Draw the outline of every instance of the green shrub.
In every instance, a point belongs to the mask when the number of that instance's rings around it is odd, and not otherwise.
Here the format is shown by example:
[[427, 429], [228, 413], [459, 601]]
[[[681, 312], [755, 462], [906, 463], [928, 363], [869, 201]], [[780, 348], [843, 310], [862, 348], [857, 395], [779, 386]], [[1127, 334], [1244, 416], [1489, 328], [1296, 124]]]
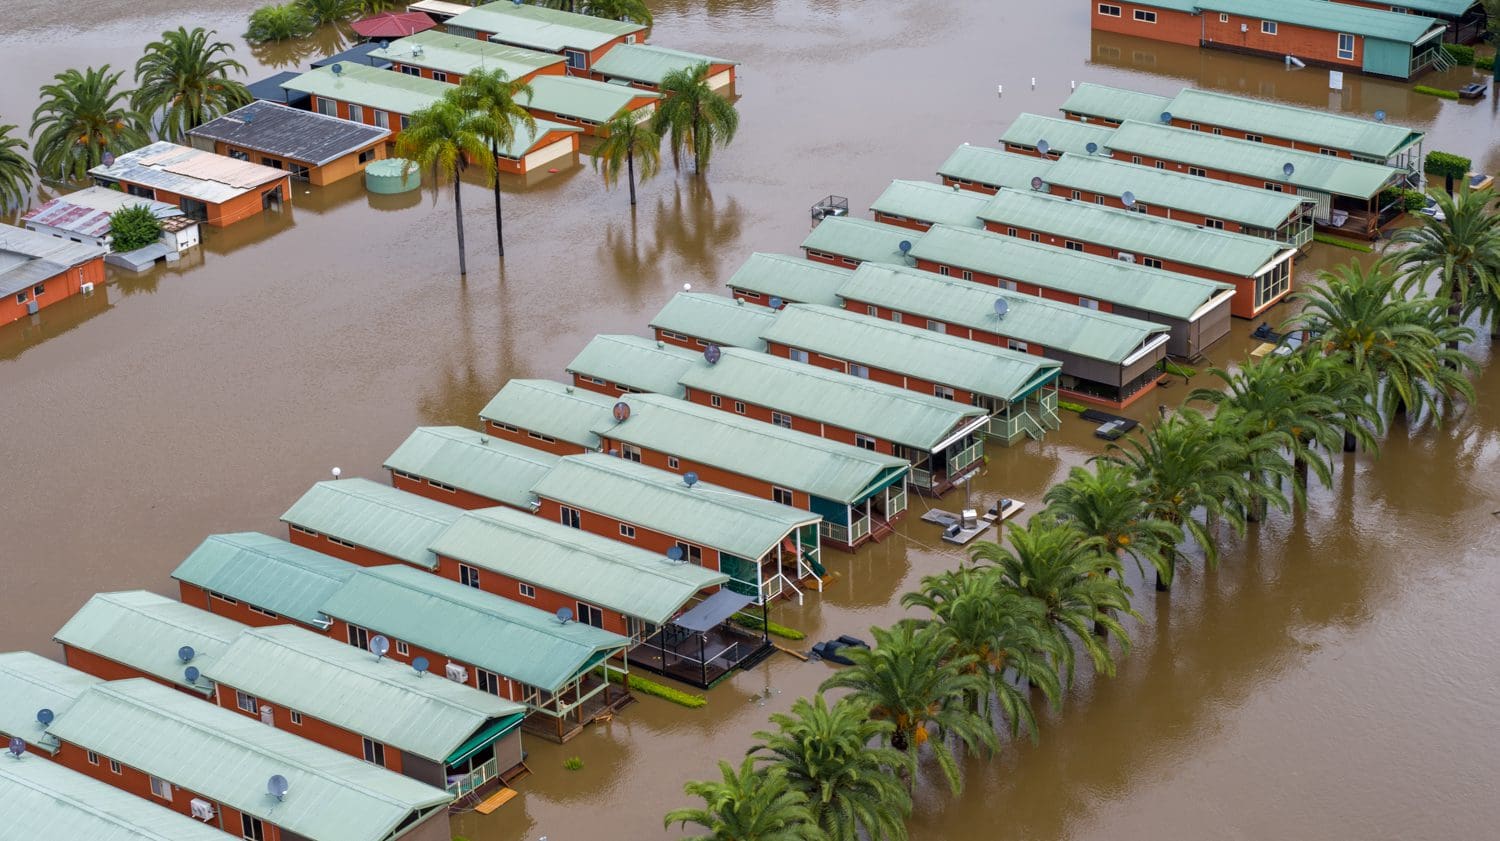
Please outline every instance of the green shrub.
[[1476, 60], [1475, 51], [1473, 47], [1465, 45], [1453, 44], [1444, 44], [1443, 48], [1452, 59], [1460, 66], [1473, 66]]
[[1058, 405], [1060, 409], [1076, 413], [1081, 413], [1087, 410], [1087, 407], [1082, 404], [1063, 400], [1059, 400]]
[[1494, 70], [1495, 56], [1484, 56], [1476, 58], [1474, 65], [1478, 69], [1492, 71]]
[[1415, 92], [1441, 98], [1453, 100], [1459, 99], [1459, 95], [1456, 91], [1444, 89], [1423, 85], [1416, 85], [1413, 89]]
[[1367, 244], [1357, 242], [1348, 240], [1322, 233], [1314, 233], [1314, 241], [1321, 243], [1365, 253], [1369, 253], [1373, 251], [1373, 247]]
[[296, 4], [306, 16], [310, 18], [316, 25], [320, 25], [338, 23], [356, 16], [361, 12], [361, 6], [359, 0], [295, 0]]
[[708, 703], [704, 696], [682, 691], [633, 674], [623, 676], [613, 671], [606, 671], [606, 679], [618, 684], [624, 681], [629, 689], [644, 694], [655, 696], [691, 709], [701, 708]]
[[[806, 634], [799, 630], [778, 624], [771, 621], [765, 629], [769, 634], [792, 640], [802, 640], [806, 638]], [[753, 630], [762, 630], [763, 623], [760, 617], [741, 613], [733, 616], [732, 621], [741, 626]]]
[[1472, 165], [1471, 159], [1454, 154], [1438, 151], [1434, 151], [1427, 154], [1424, 165], [1424, 169], [1427, 174], [1443, 177], [1464, 178], [1470, 170]]
[[249, 25], [244, 37], [249, 43], [261, 43], [279, 41], [302, 37], [311, 33], [317, 27], [314, 21], [297, 3], [290, 2], [279, 5], [269, 5], [256, 9], [249, 18]]
[[584, 765], [583, 760], [578, 756], [573, 756], [565, 759], [563, 763], [564, 768], [571, 771], [577, 771], [582, 769]]
[[1186, 378], [1190, 378], [1197, 375], [1197, 370], [1191, 367], [1185, 366], [1170, 360], [1163, 361], [1163, 368], [1167, 373]]
[[133, 205], [114, 212], [110, 218], [110, 235], [113, 249], [118, 252], [127, 252], [136, 250], [157, 242], [161, 235], [161, 223], [146, 205]]
[[1405, 211], [1410, 212], [1415, 212], [1425, 207], [1427, 200], [1426, 194], [1419, 190], [1391, 187], [1381, 192], [1381, 205], [1384, 206], [1394, 201], [1400, 201]]

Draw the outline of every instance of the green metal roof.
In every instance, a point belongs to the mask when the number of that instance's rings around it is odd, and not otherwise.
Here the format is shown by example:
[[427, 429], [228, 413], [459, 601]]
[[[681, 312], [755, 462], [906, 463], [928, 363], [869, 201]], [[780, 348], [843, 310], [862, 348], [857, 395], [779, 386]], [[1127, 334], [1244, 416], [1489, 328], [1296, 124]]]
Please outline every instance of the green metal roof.
[[1461, 16], [1474, 6], [1478, 4], [1478, 0], [1389, 0], [1388, 5], [1408, 8], [1420, 13], [1455, 18]]
[[[1423, 133], [1402, 126], [1354, 117], [1323, 110], [1296, 107], [1217, 92], [1185, 88], [1163, 109], [1178, 119], [1210, 126], [1219, 126], [1292, 140], [1305, 147], [1325, 147], [1386, 160], [1423, 138]], [[1157, 116], [1142, 122], [1155, 122]]]
[[599, 452], [565, 457], [534, 489], [538, 496], [680, 538], [694, 544], [714, 548], [745, 559], [759, 559], [798, 527], [818, 524], [820, 516], [702, 481], [689, 487], [679, 475]]
[[837, 288], [849, 277], [851, 270], [797, 256], [756, 252], [725, 282], [729, 288], [760, 293], [768, 304], [771, 298], [778, 297], [784, 301], [835, 305], [837, 298]]
[[1117, 197], [1129, 190], [1139, 202], [1275, 231], [1308, 201], [1292, 193], [1283, 193], [1190, 175], [1172, 170], [1133, 165], [1114, 158], [1068, 153], [1055, 163], [1046, 179], [1054, 188], [1053, 195], [1067, 195], [1070, 189]]
[[1157, 121], [1162, 113], [1173, 109], [1168, 107], [1171, 100], [1167, 97], [1088, 82], [1084, 82], [1075, 89], [1059, 108], [1066, 113], [1123, 121], [1128, 119], [1149, 122]]
[[589, 449], [598, 449], [600, 438], [593, 430], [602, 421], [609, 418], [616, 398], [550, 380], [530, 379], [511, 379], [480, 412], [481, 418], [539, 433]]
[[[413, 568], [395, 565], [362, 569], [324, 606], [327, 614], [547, 691], [557, 690], [593, 663], [596, 655], [625, 649], [628, 639], [577, 621], [562, 625], [553, 614]], [[441, 676], [445, 664], [433, 662], [432, 669]]]
[[999, 224], [1027, 228], [1044, 235], [1103, 245], [1140, 255], [1147, 255], [1243, 277], [1252, 277], [1280, 257], [1289, 256], [1296, 250], [1270, 239], [1197, 226], [1137, 212], [1030, 191], [1001, 190], [982, 213], [985, 220]]
[[[209, 682], [201, 678], [193, 685], [186, 680], [185, 667], [192, 665], [202, 670], [216, 659], [247, 625], [150, 592], [137, 590], [95, 594], [54, 636], [55, 640], [65, 645], [95, 654], [171, 683], [175, 686], [206, 694], [213, 690]], [[190, 662], [179, 659], [179, 649], [190, 646], [196, 654]]]
[[800, 304], [788, 306], [766, 337], [769, 341], [938, 383], [960, 388], [1008, 401], [1025, 395], [1041, 382], [1056, 375], [1061, 364], [1048, 359], [830, 307]]
[[206, 675], [222, 686], [243, 691], [273, 705], [298, 712], [438, 763], [493, 721], [526, 711], [525, 706], [447, 679], [440, 674], [419, 674], [406, 663], [378, 658], [371, 652], [295, 626], [246, 629], [212, 665]]
[[518, 79], [547, 66], [563, 63], [565, 59], [561, 55], [536, 51], [433, 30], [429, 30], [390, 42], [388, 46], [369, 52], [372, 57], [397, 63], [462, 75], [467, 75], [476, 70], [503, 70], [509, 79]]
[[501, 0], [474, 8], [451, 18], [444, 24], [450, 31], [455, 28], [494, 33], [491, 39], [553, 52], [569, 47], [590, 50], [602, 46], [615, 38], [644, 30], [641, 25], [551, 9], [534, 5], [519, 5], [507, 0]]
[[358, 546], [429, 569], [436, 568], [436, 560], [428, 548], [433, 538], [462, 514], [462, 510], [453, 506], [362, 478], [323, 481], [315, 485], [281, 516], [284, 522], [353, 543]]
[[0, 841], [39, 841], [43, 839], [74, 839], [92, 841], [224, 841], [223, 831], [161, 806], [133, 793], [96, 780], [41, 757], [24, 756], [17, 760], [0, 762], [0, 799], [7, 807], [5, 820], [0, 823]]
[[1411, 44], [1418, 42], [1442, 24], [1430, 18], [1362, 7], [1326, 0], [1277, 0], [1273, 4], [1261, 0], [1196, 0], [1194, 5], [1206, 12], [1226, 13], [1274, 21], [1334, 32], [1346, 33]]
[[960, 427], [987, 415], [982, 409], [866, 379], [754, 351], [727, 347], [715, 365], [701, 359], [680, 378], [685, 386], [785, 412], [800, 417], [868, 435], [918, 449], [932, 451]]
[[987, 203], [986, 196], [960, 187], [912, 180], [895, 180], [871, 205], [872, 212], [902, 217], [913, 221], [982, 227], [977, 215]]
[[759, 337], [777, 317], [777, 312], [766, 306], [716, 294], [683, 292], [675, 295], [650, 322], [649, 326], [655, 329], [663, 329], [721, 345], [758, 348], [765, 347]]
[[[1051, 349], [1120, 364], [1155, 335], [1167, 332], [1169, 328], [1158, 324], [944, 276], [907, 267], [868, 263], [861, 266], [838, 292], [847, 300], [870, 304], [973, 329], [1003, 335]], [[1003, 319], [996, 314], [995, 301], [1005, 299], [1009, 308]]]
[[621, 44], [612, 48], [590, 67], [591, 71], [611, 78], [624, 79], [658, 86], [665, 75], [673, 71], [690, 68], [702, 63], [713, 65], [738, 65], [737, 61], [645, 44]]
[[822, 220], [802, 242], [800, 248], [865, 261], [885, 262], [900, 257], [899, 244], [904, 241], [914, 241], [921, 233], [909, 229], [858, 218], [846, 217], [833, 217]]
[[681, 397], [684, 393], [677, 380], [701, 356], [697, 352], [649, 338], [620, 334], [606, 334], [594, 337], [567, 366], [566, 372], [599, 379], [638, 391], [649, 391]]
[[622, 398], [631, 409], [628, 420], [618, 424], [611, 419], [597, 429], [600, 434], [649, 449], [673, 454], [682, 458], [842, 503], [856, 501], [872, 490], [902, 479], [909, 465], [905, 460], [765, 423], [735, 414], [655, 394], [633, 394]]
[[[1270, 182], [1290, 183], [1300, 189], [1366, 199], [1378, 193], [1399, 171], [1391, 167], [1243, 140], [1159, 124], [1128, 121], [1115, 130], [1106, 146], [1118, 157], [1134, 154], [1176, 162], [1179, 166], [1192, 165], [1235, 173]], [[1294, 164], [1294, 174], [1288, 178], [1283, 172], [1286, 163]], [[1310, 0], [1333, 5], [1328, 0]]]
[[[444, 791], [277, 728], [143, 679], [134, 679], [97, 685], [80, 697], [67, 716], [58, 718], [49, 730], [61, 740], [75, 744], [308, 839], [326, 841], [383, 841], [404, 823], [437, 810], [441, 813], [452, 797]], [[286, 777], [289, 792], [281, 801], [267, 794], [267, 780], [275, 774]]]
[[996, 188], [1004, 187], [1027, 188], [1034, 177], [1046, 178], [1052, 164], [1051, 160], [965, 143], [957, 148], [937, 170], [938, 175]]
[[1019, 115], [1001, 137], [1000, 142], [1032, 148], [1038, 148], [1038, 143], [1043, 140], [1048, 142], [1051, 153], [1073, 152], [1085, 154], [1088, 142], [1097, 143], [1101, 148], [1107, 146], [1112, 130], [1106, 127], [1078, 121], [1024, 113]]
[[282, 87], [313, 95], [357, 104], [402, 115], [409, 115], [441, 99], [453, 87], [446, 83], [354, 62], [339, 62], [341, 73], [335, 74], [331, 65], [309, 71], [282, 83]]
[[654, 624], [663, 624], [703, 589], [727, 582], [728, 576], [703, 567], [670, 563], [663, 555], [512, 509], [493, 508], [468, 512], [433, 544], [434, 552], [456, 560]]
[[383, 467], [437, 481], [474, 494], [518, 507], [525, 507], [531, 500], [529, 488], [556, 463], [558, 456], [462, 427], [461, 426], [418, 427], [386, 460]]
[[353, 573], [355, 565], [259, 532], [213, 535], [204, 540], [171, 574], [174, 578], [310, 625], [319, 625], [327, 621], [320, 611], [321, 604]]
[[915, 244], [911, 256], [1098, 300], [1107, 301], [1179, 319], [1188, 319], [1215, 296], [1234, 287], [1230, 284], [1185, 275], [996, 234], [946, 226], [934, 226]]
[[[47, 734], [37, 715], [40, 710], [48, 709], [58, 716], [63, 716], [81, 694], [102, 680], [94, 676], [28, 651], [0, 653], [0, 734], [21, 738], [29, 744], [55, 752], [57, 745], [56, 739]], [[4, 829], [0, 826], [0, 838], [4, 838]], [[8, 766], [11, 762], [0, 762]]]
[[635, 99], [643, 97], [658, 99], [660, 94], [635, 88], [616, 85], [585, 78], [551, 75], [534, 77], [530, 82], [533, 94], [528, 100], [523, 94], [518, 100], [522, 105], [557, 114], [604, 124], [627, 109]]

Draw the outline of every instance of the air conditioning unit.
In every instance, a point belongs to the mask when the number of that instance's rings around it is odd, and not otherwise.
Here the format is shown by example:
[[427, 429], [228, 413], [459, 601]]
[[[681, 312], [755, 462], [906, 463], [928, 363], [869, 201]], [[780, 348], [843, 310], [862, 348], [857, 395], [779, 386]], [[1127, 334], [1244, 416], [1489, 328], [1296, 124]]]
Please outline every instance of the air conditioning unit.
[[448, 679], [458, 683], [466, 684], [468, 676], [466, 668], [459, 664], [450, 662], [445, 665], [445, 675]]
[[95, 285], [91, 282], [86, 282], [81, 285], [80, 290], [82, 294], [87, 295], [92, 294]]
[[626, 36], [625, 43], [631, 45], [637, 44], [637, 34], [630, 34]]
[[1135, 263], [1136, 261], [1135, 255], [1121, 251], [1116, 257], [1121, 261], [1129, 263]]
[[213, 804], [206, 800], [199, 798], [195, 798], [190, 801], [190, 813], [193, 818], [206, 822], [212, 820], [215, 816], [215, 812]]

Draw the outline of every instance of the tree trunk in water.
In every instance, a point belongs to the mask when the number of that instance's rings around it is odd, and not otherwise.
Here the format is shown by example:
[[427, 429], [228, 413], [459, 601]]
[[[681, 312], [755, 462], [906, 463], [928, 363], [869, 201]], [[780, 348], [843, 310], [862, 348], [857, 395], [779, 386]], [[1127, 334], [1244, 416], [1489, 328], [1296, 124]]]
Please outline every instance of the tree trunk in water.
[[1159, 570], [1156, 572], [1155, 583], [1155, 590], [1159, 593], [1165, 593], [1170, 591], [1171, 587], [1170, 583], [1165, 582]]
[[1304, 496], [1308, 488], [1310, 467], [1308, 461], [1300, 457], [1294, 458], [1294, 467], [1295, 479]]
[[[1461, 323], [1462, 313], [1461, 302], [1455, 301], [1448, 307], [1448, 314], [1455, 324]], [[1456, 339], [1448, 343], [1449, 349], [1456, 351], [1459, 347], [1459, 343]], [[1451, 368], [1457, 369], [1458, 365], [1456, 361], [1448, 363]]]
[[692, 139], [694, 158], [694, 169], [695, 175], [702, 175], [702, 169], [700, 152], [701, 146], [701, 140], [699, 136], [699, 120], [695, 114], [692, 124]]
[[1445, 176], [1445, 189], [1451, 199], [1454, 195], [1455, 190], [1454, 183], [1455, 185], [1454, 177], [1450, 174]]
[[466, 277], [466, 262], [465, 245], [462, 214], [461, 189], [461, 180], [459, 174], [455, 170], [454, 179], [455, 216], [460, 264], [460, 277]]
[[1343, 451], [1347, 453], [1352, 453], [1356, 451], [1357, 447], [1357, 441], [1353, 432], [1345, 430], [1344, 434], [1343, 447]]
[[[496, 228], [498, 253], [500, 257], [504, 258], [502, 209], [501, 204], [501, 191], [498, 169], [494, 175], [494, 196], [496, 215]], [[498, 163], [498, 147], [492, 139], [492, 154]]]
[[637, 203], [633, 162], [633, 149], [627, 152], [627, 161], [628, 177], [630, 197], [630, 203], [633, 208]]

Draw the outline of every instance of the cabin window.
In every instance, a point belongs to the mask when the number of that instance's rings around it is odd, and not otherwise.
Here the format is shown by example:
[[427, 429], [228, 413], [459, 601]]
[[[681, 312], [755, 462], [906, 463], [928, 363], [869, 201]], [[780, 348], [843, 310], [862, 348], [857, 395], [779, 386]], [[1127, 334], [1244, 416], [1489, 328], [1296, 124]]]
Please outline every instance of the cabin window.
[[636, 530], [634, 526], [623, 523], [619, 525], [619, 532], [622, 537], [629, 539], [634, 540], [636, 536]]
[[172, 787], [170, 783], [154, 776], [149, 776], [149, 784], [152, 795], [170, 802], [173, 798]]
[[242, 837], [248, 841], [265, 841], [265, 835], [262, 823], [258, 818], [254, 818], [247, 814], [241, 813], [242, 833]]
[[364, 123], [364, 111], [362, 106], [351, 103], [348, 106], [349, 120], [358, 123]]
[[722, 398], [718, 395], [710, 395], [710, 403], [712, 407], [719, 408], [722, 406]]
[[547, 443], [555, 442], [554, 438], [530, 430], [527, 437]]
[[376, 152], [372, 149], [368, 149], [359, 153], [358, 158], [358, 164], [365, 164], [375, 159]]
[[938, 270], [938, 274], [942, 276], [950, 276], [950, 270], [948, 266], [940, 266]]
[[401, 115], [399, 119], [399, 125], [401, 130], [407, 129], [409, 125], [409, 117], [405, 115]]
[[363, 754], [365, 761], [385, 768], [385, 750], [383, 744], [372, 740], [368, 738], [362, 738]]
[[[221, 593], [210, 591], [210, 597], [216, 599], [230, 605], [239, 605], [238, 601]], [[302, 531], [300, 528], [296, 530]]]
[[1225, 223], [1221, 220], [1208, 217], [1205, 217], [1204, 222], [1204, 227], [1214, 229], [1221, 230], [1225, 230]]
[[789, 506], [794, 506], [794, 495], [792, 491], [781, 487], [773, 486], [772, 491], [772, 500], [778, 503]]
[[703, 562], [703, 551], [701, 547], [681, 542], [675, 544], [683, 553], [683, 559], [695, 566], [702, 566]]
[[793, 425], [791, 416], [778, 412], [772, 411], [772, 424], [788, 429], [792, 429]]
[[248, 161], [249, 157], [248, 153], [242, 150], [231, 147], [227, 149], [227, 156], [233, 159], [244, 161]]
[[1263, 20], [1261, 22], [1261, 32], [1264, 34], [1273, 36], [1277, 34], [1277, 22], [1273, 21]]
[[86, 751], [86, 759], [89, 764], [95, 766], [99, 765], [99, 759], [98, 754], [92, 751]]
[[879, 317], [879, 308], [875, 305], [866, 305], [866, 315], [873, 317]]
[[1029, 236], [1030, 241], [1034, 243], [1040, 242], [1040, 237], [1038, 233], [1033, 232]]
[[251, 605], [247, 608], [253, 613], [264, 616], [271, 619], [279, 619], [280, 617], [277, 613], [260, 608], [256, 606]]
[[1100, 196], [1096, 196], [1096, 204], [1103, 206], [1107, 204], [1106, 197], [1102, 195], [1098, 195]]
[[891, 320], [896, 323], [903, 323], [903, 314], [899, 312], [892, 311]]
[[1141, 264], [1149, 268], [1162, 269], [1162, 262], [1160, 259], [1148, 257], [1143, 257], [1141, 260]]
[[151, 188], [140, 186], [133, 184], [127, 184], [126, 191], [129, 195], [155, 200], [155, 190]]
[[1222, 136], [1223, 132], [1222, 128], [1216, 127], [1211, 128], [1211, 134], [1218, 136]]
[[746, 290], [738, 290], [738, 294], [747, 299], [760, 300], [762, 297], [760, 293]]
[[1190, 175], [1200, 177], [1207, 177], [1206, 169], [1194, 166], [1190, 166], [1188, 171]]
[[563, 505], [560, 509], [560, 522], [564, 525], [575, 529], [580, 528], [580, 514], [578, 510]]
[[1154, 167], [1159, 170], [1165, 170], [1165, 162], [1158, 160], [1154, 162]]
[[289, 712], [289, 719], [291, 724], [299, 726], [302, 725], [302, 714], [297, 711], [293, 710]]
[[1339, 59], [1351, 60], [1354, 58], [1355, 40], [1353, 35], [1344, 33], [1338, 33], [1337, 54]]
[[1134, 206], [1129, 209], [1135, 212], [1144, 214], [1149, 212], [1149, 205], [1138, 201]]
[[678, 458], [674, 456], [667, 456], [667, 462], [668, 468], [675, 470], [679, 468], [680, 463]]
[[113, 774], [120, 775], [123, 773], [121, 764], [117, 760], [111, 759], [109, 762], [109, 766], [110, 770]]
[[1007, 348], [1012, 351], [1020, 352], [1024, 353], [1029, 352], [1029, 345], [1025, 342], [1018, 341], [1014, 339], [1007, 339]]
[[793, 361], [803, 363], [807, 363], [809, 359], [807, 351], [790, 347], [788, 357]]
[[962, 270], [962, 279], [969, 281], [973, 280], [973, 275], [971, 271], [967, 270]]
[[1013, 237], [1017, 236], [1018, 233], [1016, 228], [1012, 227], [1006, 227], [1006, 235]]
[[516, 427], [511, 425], [492, 421], [491, 424], [495, 427], [503, 431], [513, 433], [518, 433], [519, 429]]
[[1080, 297], [1078, 300], [1078, 305], [1083, 308], [1097, 311], [1099, 308], [1099, 302], [1098, 300], [1085, 297]]
[[258, 713], [258, 703], [255, 697], [247, 694], [240, 690], [236, 690], [236, 707], [242, 711], [253, 714]]
[[1202, 129], [1198, 123], [1190, 123], [1189, 128], [1194, 131], [1199, 131]]
[[848, 373], [853, 376], [866, 379], [870, 377], [869, 367], [851, 362]]
[[429, 485], [440, 490], [451, 493], [456, 493], [457, 489], [453, 486], [430, 479], [427, 481]]
[[579, 50], [565, 49], [564, 54], [566, 61], [568, 67], [574, 69], [585, 69], [587, 66], [587, 54]]
[[948, 400], [955, 400], [954, 390], [950, 387], [942, 385], [934, 385], [934, 396]]
[[639, 447], [631, 444], [621, 444], [621, 456], [625, 459], [637, 463], [641, 463], [642, 459], [642, 454]]
[[461, 584], [476, 589], [480, 588], [480, 574], [478, 569], [472, 566], [464, 564], [459, 564], [459, 580]]
[[338, 117], [337, 106], [337, 102], [325, 98], [317, 97], [317, 112], [327, 116]]
[[1077, 190], [1073, 190], [1071, 193], [1071, 200], [1077, 200], [1081, 199], [1081, 192]]
[[532, 585], [522, 582], [518, 583], [518, 592], [522, 597], [530, 599], [535, 599], [536, 595], [535, 589]]
[[1270, 182], [1265, 182], [1264, 185], [1265, 189], [1279, 193], [1284, 191], [1282, 184]]
[[860, 263], [858, 260], [848, 257], [842, 257], [841, 260], [842, 263], [852, 266], [856, 266]]
[[347, 637], [349, 644], [353, 645], [362, 649], [368, 649], [368, 644], [369, 632], [364, 628], [350, 624], [347, 630]]
[[26, 302], [28, 298], [28, 293], [24, 290], [16, 294], [16, 301], [18, 304], [22, 304]]
[[1083, 244], [1075, 241], [1065, 240], [1065, 249], [1081, 252], [1085, 250]]
[[997, 285], [1001, 288], [1012, 292], [1017, 291], [1017, 283], [1012, 280], [1000, 280]]
[[741, 401], [735, 401], [734, 406], [734, 411], [739, 414], [746, 414], [746, 405]]
[[927, 329], [934, 332], [942, 333], [946, 333], [946, 324], [939, 321], [929, 319], [927, 322]]
[[1157, 22], [1157, 13], [1153, 11], [1147, 11], [1138, 9], [1134, 11], [1134, 20], [1138, 22], [1144, 22], [1153, 24]]
[[1226, 13], [1219, 13], [1219, 23], [1229, 23], [1229, 15]]
[[1321, 155], [1333, 157], [1338, 157], [1339, 153], [1335, 150], [1326, 148], [1320, 148], [1319, 152]]
[[603, 625], [603, 614], [601, 609], [592, 605], [580, 601], [576, 603], [577, 607], [577, 620], [583, 624], [602, 629]]
[[1246, 140], [1251, 142], [1262, 143], [1265, 141], [1262, 135], [1247, 133], [1244, 138]]
[[402, 65], [399, 71], [407, 75], [417, 76], [421, 76], [421, 68], [409, 65]]
[[1264, 274], [1256, 278], [1255, 283], [1254, 305], [1258, 308], [1267, 303], [1274, 300], [1288, 290], [1290, 281], [1289, 261], [1284, 261], [1279, 264]]
[[1138, 165], [1142, 163], [1142, 158], [1138, 155], [1132, 155], [1132, 163]]
[[292, 176], [297, 179], [305, 181], [310, 179], [310, 170], [308, 166], [294, 162], [289, 164], [288, 168]]
[[660, 334], [662, 338], [675, 339], [673, 340], [687, 341], [688, 337], [682, 334], [667, 330], [660, 330]]
[[448, 77], [446, 72], [433, 70], [432, 75], [433, 81], [443, 82], [447, 81]]
[[698, 347], [706, 348], [710, 343], [708, 340], [702, 339], [696, 339], [695, 342]]
[[1121, 7], [1117, 5], [1100, 3], [1098, 7], [1098, 13], [1103, 16], [1117, 17], [1121, 17]]
[[873, 451], [877, 450], [877, 444], [876, 439], [862, 434], [855, 434], [855, 445], [866, 450]]
[[499, 695], [500, 682], [500, 678], [497, 674], [481, 669], [476, 669], [476, 682], [478, 689], [493, 695]]

